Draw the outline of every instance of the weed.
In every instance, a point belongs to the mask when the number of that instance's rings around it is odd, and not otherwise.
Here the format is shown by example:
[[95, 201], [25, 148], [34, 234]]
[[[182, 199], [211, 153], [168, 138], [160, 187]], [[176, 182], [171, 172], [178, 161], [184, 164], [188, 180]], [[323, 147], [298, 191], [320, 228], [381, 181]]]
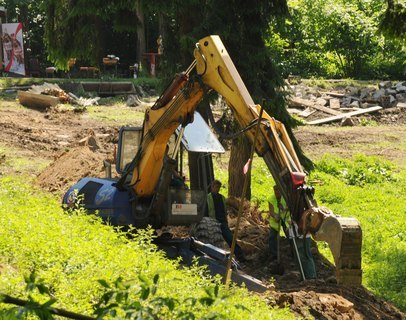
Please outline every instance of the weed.
[[375, 127], [379, 124], [374, 120], [363, 117], [361, 117], [360, 120], [360, 125], [363, 126], [368, 126]]
[[348, 160], [332, 156], [327, 154], [318, 162], [317, 167], [318, 170], [332, 175], [337, 177], [349, 185], [355, 185], [362, 186], [369, 183], [375, 183], [387, 181], [390, 182], [396, 181], [396, 179], [392, 172], [393, 170], [393, 165], [386, 161], [377, 157], [369, 157], [362, 154], [355, 155], [352, 160]]

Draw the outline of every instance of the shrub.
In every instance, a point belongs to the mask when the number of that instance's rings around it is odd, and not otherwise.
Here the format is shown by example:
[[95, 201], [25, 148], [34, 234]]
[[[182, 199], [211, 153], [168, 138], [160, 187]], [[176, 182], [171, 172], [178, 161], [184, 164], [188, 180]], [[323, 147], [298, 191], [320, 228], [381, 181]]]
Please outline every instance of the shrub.
[[353, 157], [352, 161], [328, 155], [324, 155], [322, 159], [318, 162], [317, 167], [318, 170], [335, 176], [349, 185], [355, 185], [362, 186], [369, 183], [375, 183], [387, 181], [391, 182], [396, 180], [392, 172], [393, 166], [387, 161], [374, 157], [369, 157], [362, 154], [358, 154]]

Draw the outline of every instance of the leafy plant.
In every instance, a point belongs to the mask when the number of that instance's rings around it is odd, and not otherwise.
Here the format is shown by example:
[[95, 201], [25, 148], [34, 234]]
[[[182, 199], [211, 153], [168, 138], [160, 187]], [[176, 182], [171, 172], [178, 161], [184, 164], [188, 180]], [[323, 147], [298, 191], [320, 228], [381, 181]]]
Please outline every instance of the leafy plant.
[[325, 155], [317, 165], [318, 170], [327, 173], [334, 175], [349, 185], [355, 185], [362, 186], [369, 183], [375, 183], [387, 181], [395, 181], [396, 179], [392, 173], [393, 165], [386, 161], [375, 157], [368, 157], [362, 154], [359, 154], [354, 156], [352, 161], [336, 157], [329, 155]]
[[[26, 287], [25, 290], [28, 295], [28, 300], [26, 301], [24, 306], [18, 306], [3, 310], [0, 310], [0, 317], [3, 319], [23, 319], [30, 315], [36, 315], [40, 319], [45, 319], [49, 320], [54, 319], [49, 309], [57, 300], [52, 296], [48, 287], [44, 284], [42, 279], [38, 279], [34, 271], [27, 276], [25, 278]], [[38, 302], [34, 296], [37, 292], [41, 296], [46, 296], [48, 300], [43, 303]], [[0, 294], [0, 301], [4, 301], [7, 299], [11, 300], [10, 297], [5, 296]]]
[[[191, 310], [196, 308], [198, 303], [202, 307], [214, 305], [217, 300], [222, 301], [227, 299], [227, 295], [220, 295], [219, 284], [204, 289], [206, 295], [200, 298], [188, 297], [181, 301], [172, 297], [165, 297], [157, 295], [158, 287], [159, 274], [154, 275], [152, 281], [144, 275], [140, 274], [138, 277], [139, 283], [129, 281], [125, 281], [120, 277], [110, 284], [103, 280], [99, 280], [99, 283], [107, 290], [95, 305], [95, 313], [98, 319], [102, 319], [107, 316], [134, 319], [160, 319], [164, 318], [183, 319], [195, 319], [196, 315]], [[216, 312], [204, 317], [208, 319], [218, 319], [225, 318], [220, 313]], [[246, 307], [239, 305], [235, 307], [248, 311]], [[181, 306], [188, 306], [190, 310], [184, 310]]]
[[363, 117], [361, 117], [360, 120], [360, 125], [363, 126], [374, 126], [374, 127], [378, 125], [378, 123], [374, 120]]
[[405, 54], [401, 44], [378, 34], [378, 26], [385, 8], [385, 2], [378, 0], [361, 1], [349, 0], [289, 0], [288, 3], [291, 14], [287, 21], [275, 20], [271, 27], [268, 44], [279, 64], [285, 74], [293, 74], [305, 77], [331, 77], [335, 78], [344, 77], [360, 79], [383, 78], [404, 78], [404, 68], [399, 68], [405, 62]]

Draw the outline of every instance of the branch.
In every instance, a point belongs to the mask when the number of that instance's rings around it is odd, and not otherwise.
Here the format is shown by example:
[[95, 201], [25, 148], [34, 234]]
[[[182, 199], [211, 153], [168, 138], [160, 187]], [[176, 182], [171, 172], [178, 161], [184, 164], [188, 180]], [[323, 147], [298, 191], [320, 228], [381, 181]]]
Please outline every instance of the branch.
[[[71, 312], [63, 309], [55, 308], [47, 308], [50, 313], [53, 314], [67, 318], [71, 319], [80, 320], [95, 320], [96, 318], [83, 315]], [[1, 294], [0, 297], [1, 298], [3, 303], [12, 304], [20, 306], [25, 306], [30, 302], [28, 301], [13, 297], [5, 294]]]

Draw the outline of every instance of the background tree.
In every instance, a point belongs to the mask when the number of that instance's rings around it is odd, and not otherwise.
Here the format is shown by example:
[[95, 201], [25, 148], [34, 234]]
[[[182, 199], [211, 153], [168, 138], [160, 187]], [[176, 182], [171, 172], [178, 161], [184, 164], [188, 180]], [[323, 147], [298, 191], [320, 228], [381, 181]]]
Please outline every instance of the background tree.
[[7, 10], [7, 23], [15, 23], [19, 22], [23, 23], [23, 36], [26, 62], [32, 58], [36, 58], [41, 61], [45, 61], [47, 55], [43, 41], [45, 16], [42, 5], [42, 1], [28, 0], [1, 0], [0, 5], [5, 7]]
[[83, 0], [67, 1], [45, 0], [43, 5], [47, 16], [45, 27], [45, 41], [49, 54], [48, 58], [60, 69], [66, 69], [68, 59], [74, 57], [94, 66], [100, 66], [103, 57], [109, 54], [113, 54], [120, 57], [120, 61], [127, 65], [141, 61], [142, 54], [146, 51], [143, 4], [141, 0], [133, 1], [124, 0], [109, 2], [98, 0], [90, 2]]
[[[192, 51], [197, 40], [209, 34], [218, 34], [222, 39], [228, 51], [255, 101], [260, 101], [264, 98], [270, 101], [266, 105], [268, 112], [272, 105], [282, 110], [284, 102], [283, 94], [278, 90], [284, 82], [276, 69], [270, 57], [270, 52], [265, 45], [269, 23], [276, 15], [287, 14], [286, 0], [262, 1], [247, 2], [242, 0], [232, 1], [206, 1], [203, 6], [200, 2], [192, 1], [182, 1], [182, 5], [175, 7], [173, 23], [168, 24], [165, 59], [164, 64], [168, 66], [178, 66], [180, 60], [184, 69], [191, 61]], [[229, 192], [229, 196], [241, 196], [243, 180], [242, 168], [248, 158], [248, 148], [244, 139], [237, 139], [232, 142], [230, 163], [234, 164], [229, 170]], [[289, 116], [285, 115], [282, 120], [289, 121]], [[250, 197], [250, 190], [246, 196]], [[179, 57], [188, 57], [179, 59]]]
[[83, 0], [45, 0], [44, 5], [47, 18], [45, 22], [45, 42], [48, 49], [49, 58], [59, 69], [66, 69], [68, 60], [73, 57], [82, 60], [86, 60], [93, 65], [97, 65], [103, 56], [103, 35], [102, 31], [103, 19], [108, 11], [102, 0], [96, 0], [91, 2]]
[[[255, 9], [238, 1], [207, 1], [203, 3], [194, 1], [169, 1], [117, 0], [110, 2], [76, 0], [72, 1], [40, 0], [0, 0], [0, 4], [8, 10], [8, 22], [22, 22], [27, 61], [32, 55], [45, 63], [48, 57], [49, 63], [65, 68], [67, 59], [74, 56], [83, 60], [84, 64], [101, 64], [101, 57], [107, 54], [114, 54], [120, 57], [121, 67], [141, 61], [144, 51], [156, 51], [156, 38], [162, 33], [167, 57], [160, 64], [171, 75], [178, 71], [180, 65], [188, 63], [194, 43], [200, 35], [219, 33], [226, 41], [231, 52], [235, 48], [233, 34], [239, 36], [245, 16], [249, 16], [251, 11], [264, 12], [252, 24], [255, 32], [257, 24], [262, 29], [266, 20], [271, 24], [270, 33], [263, 38], [275, 62], [285, 75], [294, 74], [304, 76], [341, 77], [402, 79], [405, 75], [404, 63], [405, 59], [404, 42], [406, 30], [406, 3], [400, 0], [326, 0], [288, 0], [291, 15], [286, 19], [276, 19], [281, 8], [286, 5], [286, 0], [272, 1]], [[240, 8], [249, 11], [239, 13]], [[227, 16], [238, 19], [228, 19]]]
[[385, 12], [379, 25], [379, 31], [384, 35], [390, 38], [398, 39], [404, 42], [406, 41], [406, 2], [399, 0], [387, 0], [387, 7]]
[[278, 59], [277, 64], [281, 66], [285, 76], [290, 73], [306, 77], [313, 76], [334, 77], [332, 78], [348, 77], [362, 79], [393, 78], [400, 79], [405, 78], [405, 68], [400, 68], [406, 59], [404, 51], [399, 44], [378, 34], [378, 26], [385, 11], [385, 4], [380, 0], [368, 0], [363, 1], [353, 0], [288, 0], [291, 16], [282, 25], [279, 20], [272, 24], [272, 31], [268, 45]]

